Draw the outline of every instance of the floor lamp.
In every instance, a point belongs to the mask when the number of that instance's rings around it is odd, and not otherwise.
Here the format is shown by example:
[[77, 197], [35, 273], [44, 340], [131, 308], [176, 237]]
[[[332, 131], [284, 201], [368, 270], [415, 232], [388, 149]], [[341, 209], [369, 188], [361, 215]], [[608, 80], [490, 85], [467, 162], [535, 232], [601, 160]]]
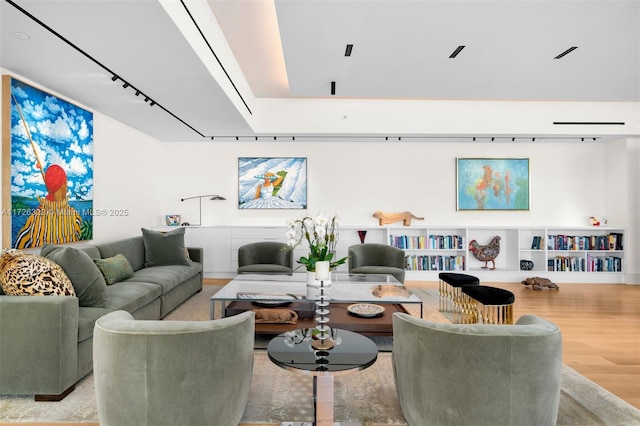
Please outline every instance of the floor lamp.
[[198, 195], [200, 196], [195, 196], [183, 198], [180, 200], [183, 202], [186, 200], [198, 198], [199, 200], [199, 220], [198, 224], [191, 225], [187, 222], [182, 223], [181, 225], [184, 226], [201, 226], [202, 208], [202, 198], [212, 197], [209, 199], [212, 200], [225, 200], [227, 199], [219, 195]]

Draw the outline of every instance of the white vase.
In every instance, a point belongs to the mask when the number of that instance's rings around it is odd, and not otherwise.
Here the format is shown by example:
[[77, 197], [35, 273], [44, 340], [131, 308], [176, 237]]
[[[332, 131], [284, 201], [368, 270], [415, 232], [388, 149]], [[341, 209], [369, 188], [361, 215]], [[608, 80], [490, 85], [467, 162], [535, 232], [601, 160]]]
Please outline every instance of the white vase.
[[[318, 300], [320, 293], [321, 281], [315, 279], [315, 271], [307, 271], [306, 289], [307, 295], [307, 300]], [[330, 297], [331, 276], [328, 280], [324, 280], [322, 284], [324, 285], [324, 291], [327, 298], [331, 298]]]

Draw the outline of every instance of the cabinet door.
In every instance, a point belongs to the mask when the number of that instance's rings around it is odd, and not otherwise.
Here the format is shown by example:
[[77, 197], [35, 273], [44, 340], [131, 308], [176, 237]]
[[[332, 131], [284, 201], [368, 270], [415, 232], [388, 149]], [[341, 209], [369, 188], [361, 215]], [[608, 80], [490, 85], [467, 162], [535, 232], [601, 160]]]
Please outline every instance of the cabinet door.
[[231, 232], [230, 228], [199, 227], [188, 227], [186, 234], [186, 242], [189, 247], [202, 247], [204, 251], [204, 263], [203, 265], [205, 278], [217, 273], [228, 273], [232, 271], [231, 264], [231, 251], [230, 246], [231, 236]]

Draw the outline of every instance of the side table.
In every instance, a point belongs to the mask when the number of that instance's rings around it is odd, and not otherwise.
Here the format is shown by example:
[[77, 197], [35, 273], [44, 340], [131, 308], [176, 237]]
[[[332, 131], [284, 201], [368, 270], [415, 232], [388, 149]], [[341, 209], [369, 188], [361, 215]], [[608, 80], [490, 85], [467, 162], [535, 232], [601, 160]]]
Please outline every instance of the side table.
[[[344, 422], [334, 423], [333, 414], [334, 398], [333, 393], [335, 376], [362, 370], [376, 362], [378, 350], [376, 345], [368, 338], [360, 334], [340, 329], [332, 329], [332, 334], [335, 339], [340, 339], [341, 343], [327, 351], [319, 351], [310, 349], [310, 336], [289, 344], [285, 343], [286, 335], [281, 334], [272, 339], [267, 346], [268, 355], [271, 361], [283, 368], [294, 372], [313, 376], [314, 422], [283, 422], [280, 426], [305, 426], [309, 425], [322, 426], [352, 426], [361, 425], [360, 423]], [[299, 329], [299, 335], [304, 335], [309, 333]]]

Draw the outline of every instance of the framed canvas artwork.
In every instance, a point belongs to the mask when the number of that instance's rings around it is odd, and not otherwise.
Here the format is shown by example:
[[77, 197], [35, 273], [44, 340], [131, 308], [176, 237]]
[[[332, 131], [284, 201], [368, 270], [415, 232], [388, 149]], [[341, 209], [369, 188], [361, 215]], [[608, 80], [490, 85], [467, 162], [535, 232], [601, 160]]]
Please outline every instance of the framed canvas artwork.
[[303, 157], [240, 157], [238, 163], [238, 208], [243, 209], [307, 209], [307, 159]]
[[20, 249], [40, 247], [46, 243], [58, 244], [93, 239], [93, 114], [64, 100], [31, 86], [12, 77], [4, 75], [2, 80], [3, 92], [3, 246]]
[[529, 158], [457, 158], [457, 210], [530, 210], [530, 185]]

